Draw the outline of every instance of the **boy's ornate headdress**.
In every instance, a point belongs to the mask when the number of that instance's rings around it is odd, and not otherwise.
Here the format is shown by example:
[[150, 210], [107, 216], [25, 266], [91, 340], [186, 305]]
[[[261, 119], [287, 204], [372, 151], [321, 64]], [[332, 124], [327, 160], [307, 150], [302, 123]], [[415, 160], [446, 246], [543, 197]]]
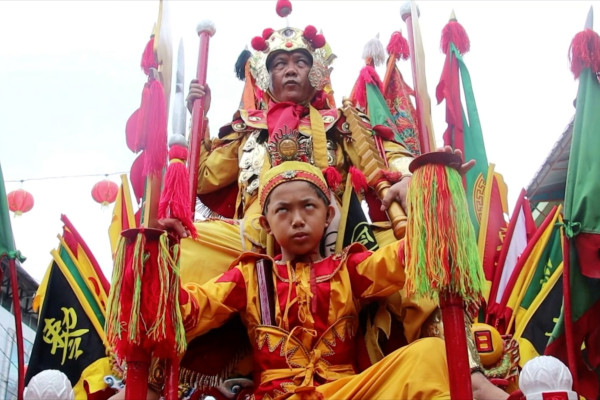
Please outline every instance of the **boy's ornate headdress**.
[[272, 168], [265, 172], [261, 179], [261, 184], [259, 188], [259, 198], [261, 210], [264, 210], [266, 200], [270, 193], [280, 184], [292, 181], [305, 181], [311, 183], [321, 190], [328, 199], [329, 188], [321, 170], [309, 163], [297, 161], [286, 161]]
[[[331, 71], [330, 65], [335, 58], [326, 42], [324, 36], [318, 32], [314, 26], [309, 25], [303, 30], [291, 27], [275, 30], [268, 28], [263, 31], [262, 35], [253, 38], [251, 44], [255, 51], [250, 60], [250, 69], [258, 87], [264, 91], [269, 90], [270, 79], [267, 64], [269, 57], [277, 51], [287, 51], [304, 50], [311, 55], [313, 64], [309, 76], [310, 84], [317, 90], [325, 88], [330, 81], [329, 78]], [[291, 3], [286, 0], [277, 2], [277, 13], [284, 18], [291, 13]]]

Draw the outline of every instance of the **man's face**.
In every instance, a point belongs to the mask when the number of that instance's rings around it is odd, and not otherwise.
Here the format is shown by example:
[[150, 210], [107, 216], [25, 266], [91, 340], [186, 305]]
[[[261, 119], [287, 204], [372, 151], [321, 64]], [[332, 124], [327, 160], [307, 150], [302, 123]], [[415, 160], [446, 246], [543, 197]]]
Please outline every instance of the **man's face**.
[[269, 71], [271, 80], [270, 89], [274, 97], [279, 101], [288, 101], [300, 104], [310, 101], [316, 90], [311, 86], [308, 76], [312, 66], [312, 59], [306, 52], [297, 50], [291, 52], [281, 51], [273, 56], [269, 63]]

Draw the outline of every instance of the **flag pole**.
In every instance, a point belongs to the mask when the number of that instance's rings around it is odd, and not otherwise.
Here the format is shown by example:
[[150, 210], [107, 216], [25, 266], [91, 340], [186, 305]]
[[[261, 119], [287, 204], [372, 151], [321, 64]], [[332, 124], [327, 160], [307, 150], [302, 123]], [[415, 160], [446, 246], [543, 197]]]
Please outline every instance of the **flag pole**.
[[[188, 157], [189, 179], [189, 184], [190, 192], [189, 194], [192, 216], [195, 212], [197, 183], [198, 173], [198, 164], [200, 156], [200, 147], [205, 135], [207, 120], [205, 116], [204, 98], [194, 101], [192, 111], [192, 123], [189, 140], [190, 144], [190, 151]], [[207, 65], [208, 59], [209, 39], [214, 35], [215, 31], [214, 24], [210, 21], [201, 21], [196, 28], [200, 39], [196, 78], [199, 84], [206, 87]]]
[[11, 278], [11, 282], [14, 313], [18, 360], [18, 391], [17, 395], [19, 400], [23, 400], [24, 382], [24, 350], [22, 326], [21, 310], [17, 277], [17, 272], [16, 257], [11, 257], [9, 260], [9, 266]]
[[[431, 108], [430, 99], [427, 90], [424, 63], [424, 58], [418, 22], [419, 11], [416, 5], [413, 1], [409, 1], [402, 6], [401, 11], [401, 16], [407, 25], [408, 37], [408, 41], [410, 49], [411, 66], [413, 81], [413, 86], [415, 94], [416, 107], [419, 130], [419, 137], [422, 155], [431, 151], [435, 148], [435, 143], [431, 118]], [[413, 16], [417, 17], [413, 22]]]

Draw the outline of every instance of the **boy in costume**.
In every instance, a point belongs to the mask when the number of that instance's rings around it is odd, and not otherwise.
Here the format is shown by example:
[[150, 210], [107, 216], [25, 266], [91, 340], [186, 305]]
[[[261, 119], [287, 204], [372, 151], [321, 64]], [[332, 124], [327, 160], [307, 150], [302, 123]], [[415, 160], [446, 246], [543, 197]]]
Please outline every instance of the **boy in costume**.
[[263, 212], [259, 223], [281, 246], [281, 254], [273, 259], [268, 256], [252, 253], [244, 253], [226, 273], [203, 285], [187, 283], [182, 299], [182, 309], [188, 340], [221, 325], [235, 313], [239, 313], [250, 337], [255, 367], [255, 398], [341, 398], [449, 398], [447, 368], [443, 341], [438, 338], [424, 338], [395, 351], [360, 374], [356, 365], [356, 340], [360, 302], [386, 296], [400, 289], [404, 283], [403, 241], [394, 242], [374, 252], [369, 251], [360, 244], [349, 245], [340, 255], [323, 256], [320, 247], [321, 240], [335, 212], [330, 202], [327, 182], [319, 169], [305, 162], [285, 162], [265, 172], [259, 192], [260, 205]]

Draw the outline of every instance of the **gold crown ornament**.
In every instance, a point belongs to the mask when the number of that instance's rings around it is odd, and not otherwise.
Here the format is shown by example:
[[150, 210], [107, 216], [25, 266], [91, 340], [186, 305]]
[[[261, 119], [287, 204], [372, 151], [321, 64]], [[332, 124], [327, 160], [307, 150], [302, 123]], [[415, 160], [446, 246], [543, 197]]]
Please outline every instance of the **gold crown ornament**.
[[[291, 52], [297, 50], [305, 50], [312, 58], [312, 66], [309, 76], [310, 85], [320, 91], [330, 82], [331, 64], [336, 57], [331, 51], [323, 35], [317, 32], [315, 26], [309, 25], [303, 30], [289, 26], [278, 30], [268, 28], [264, 30], [261, 36], [255, 36], [250, 43], [255, 51], [250, 60], [250, 70], [258, 87], [264, 91], [268, 90], [270, 85], [270, 76], [267, 68], [269, 57], [277, 51], [284, 51]], [[279, 16], [286, 17], [291, 11], [291, 3], [286, 0], [279, 0], [276, 9]]]

